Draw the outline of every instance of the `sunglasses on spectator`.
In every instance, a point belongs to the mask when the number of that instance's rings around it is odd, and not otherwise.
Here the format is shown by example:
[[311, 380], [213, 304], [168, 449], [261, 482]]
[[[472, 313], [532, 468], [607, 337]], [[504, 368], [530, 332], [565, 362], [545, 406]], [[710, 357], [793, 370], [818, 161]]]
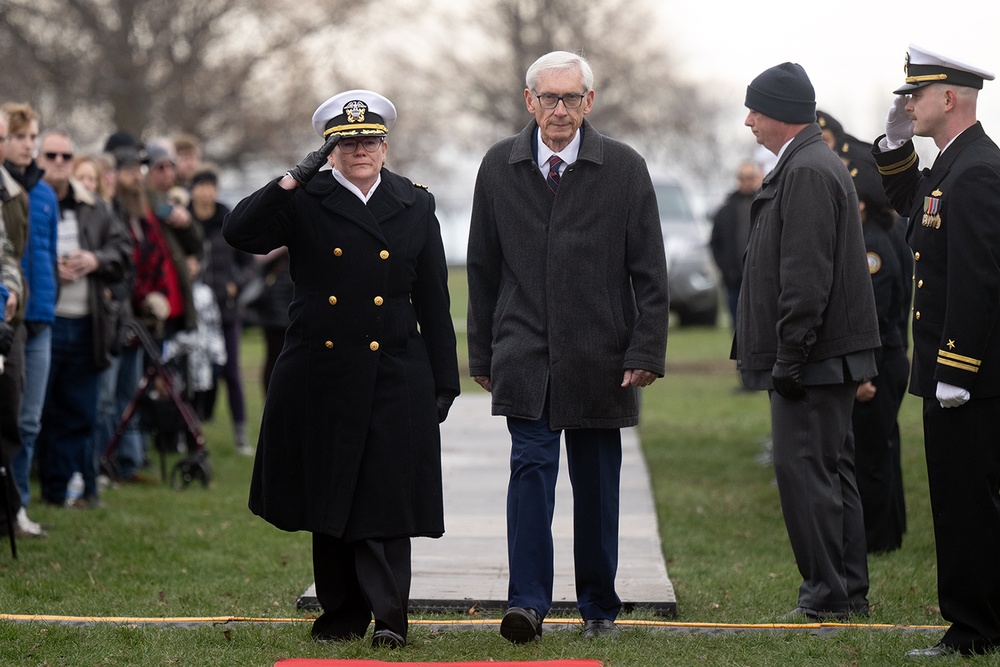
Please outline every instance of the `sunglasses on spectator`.
[[69, 161], [73, 159], [74, 155], [72, 152], [45, 152], [44, 155], [48, 160], [53, 161], [60, 157], [65, 161]]

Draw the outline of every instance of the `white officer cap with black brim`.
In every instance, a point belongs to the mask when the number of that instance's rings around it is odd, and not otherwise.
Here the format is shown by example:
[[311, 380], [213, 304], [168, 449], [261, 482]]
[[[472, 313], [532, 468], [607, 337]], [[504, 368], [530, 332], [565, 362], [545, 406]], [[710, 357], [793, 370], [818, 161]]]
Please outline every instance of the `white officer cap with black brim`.
[[324, 139], [335, 133], [346, 137], [386, 136], [396, 120], [396, 108], [387, 98], [369, 90], [356, 89], [340, 93], [328, 99], [317, 108], [312, 117], [312, 124], [317, 133]]
[[935, 83], [945, 83], [978, 89], [982, 89], [985, 80], [994, 80], [995, 76], [992, 72], [956, 59], [939, 54], [914, 44], [910, 44], [904, 65], [906, 76], [905, 85], [893, 91], [896, 95], [903, 95], [925, 86]]

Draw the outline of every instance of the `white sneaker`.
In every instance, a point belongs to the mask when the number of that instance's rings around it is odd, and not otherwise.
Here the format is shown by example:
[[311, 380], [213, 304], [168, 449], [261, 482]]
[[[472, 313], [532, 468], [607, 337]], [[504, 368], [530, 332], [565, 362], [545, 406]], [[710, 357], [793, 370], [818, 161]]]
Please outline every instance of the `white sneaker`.
[[27, 515], [25, 507], [21, 507], [18, 511], [16, 517], [18, 535], [29, 537], [45, 537], [47, 534], [40, 524], [30, 519]]

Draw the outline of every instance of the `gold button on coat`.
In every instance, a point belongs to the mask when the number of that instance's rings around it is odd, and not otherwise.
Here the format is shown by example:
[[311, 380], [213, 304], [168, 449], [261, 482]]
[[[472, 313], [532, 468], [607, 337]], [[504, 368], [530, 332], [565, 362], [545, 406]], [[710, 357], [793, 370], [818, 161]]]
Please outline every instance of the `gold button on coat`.
[[376, 306], [380, 306], [383, 305], [384, 301], [382, 297], [380, 296], [376, 296], [373, 301]]
[[339, 257], [343, 255], [343, 250], [339, 247], [334, 249], [333, 254], [337, 257]]
[[921, 289], [924, 283], [924, 281], [923, 280], [919, 280], [917, 283], [917, 287]]
[[325, 347], [328, 349], [333, 349], [334, 345], [335, 344], [331, 341], [327, 340], [325, 343]]
[[916, 311], [915, 315], [915, 319], [919, 320], [921, 316], [920, 311]]
[[386, 250], [382, 250], [379, 254], [379, 255], [381, 259], [385, 260], [389, 258], [389, 252]]
[[917, 253], [914, 253], [914, 259], [917, 261], [919, 261], [920, 257], [920, 253], [919, 252], [915, 252]]
[[337, 297], [335, 296], [330, 296], [328, 300], [331, 306], [332, 305], [336, 305], [337, 303]]
[[372, 341], [369, 346], [372, 351], [377, 351], [379, 348], [379, 343], [376, 341]]

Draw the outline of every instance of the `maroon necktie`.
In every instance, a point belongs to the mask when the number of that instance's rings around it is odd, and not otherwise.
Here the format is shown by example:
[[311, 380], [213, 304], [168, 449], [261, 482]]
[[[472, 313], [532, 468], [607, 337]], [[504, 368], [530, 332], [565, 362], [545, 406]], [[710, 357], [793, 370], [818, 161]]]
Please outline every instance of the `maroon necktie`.
[[555, 195], [558, 187], [560, 178], [559, 171], [559, 165], [564, 161], [557, 155], [552, 155], [548, 161], [549, 171], [546, 180], [546, 182], [553, 195]]

